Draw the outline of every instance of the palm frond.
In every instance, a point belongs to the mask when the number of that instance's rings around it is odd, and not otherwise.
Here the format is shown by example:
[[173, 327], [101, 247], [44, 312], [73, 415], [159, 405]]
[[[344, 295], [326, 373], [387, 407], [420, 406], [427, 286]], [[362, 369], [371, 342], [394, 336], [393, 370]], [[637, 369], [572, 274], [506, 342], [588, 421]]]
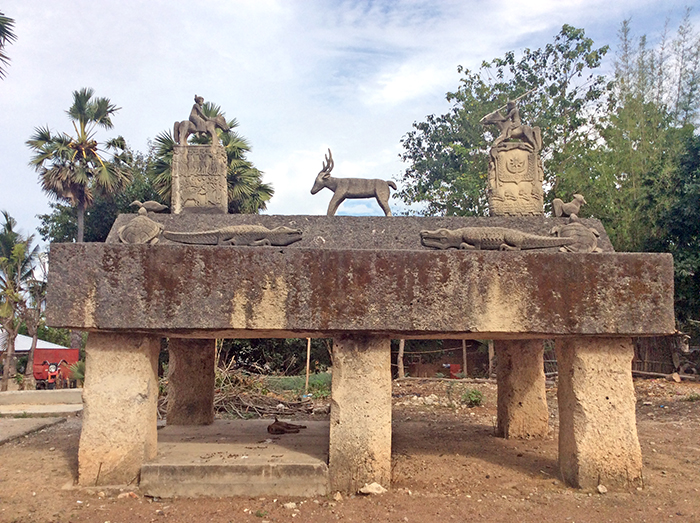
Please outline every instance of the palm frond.
[[6, 16], [0, 11], [0, 67], [0, 79], [4, 78], [6, 73], [4, 67], [9, 65], [10, 59], [8, 55], [4, 52], [4, 48], [10, 43], [14, 42], [17, 38], [14, 32], [14, 20]]

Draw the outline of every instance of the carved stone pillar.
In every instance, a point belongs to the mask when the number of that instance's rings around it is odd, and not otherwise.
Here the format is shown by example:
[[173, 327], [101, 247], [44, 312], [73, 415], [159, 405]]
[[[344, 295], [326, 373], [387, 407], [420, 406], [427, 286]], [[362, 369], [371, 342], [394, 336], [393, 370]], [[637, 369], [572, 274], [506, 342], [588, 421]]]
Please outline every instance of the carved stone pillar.
[[543, 358], [544, 348], [542, 340], [495, 340], [494, 345], [497, 358], [497, 382], [498, 386], [497, 413], [497, 435], [506, 438], [520, 438], [545, 437], [548, 432], [548, 411], [546, 397]]
[[580, 338], [556, 340], [556, 353], [558, 365], [559, 443], [559, 460], [562, 477], [567, 484], [575, 487], [586, 488], [594, 487], [601, 483], [607, 485], [637, 486], [642, 483], [642, 457], [636, 429], [635, 406], [635, 395], [631, 371], [631, 363], [634, 352], [632, 340], [627, 338]]
[[167, 425], [207, 425], [213, 423], [214, 419], [215, 356], [215, 339], [193, 339], [169, 338], [168, 388]]
[[86, 486], [124, 484], [132, 483], [138, 478], [143, 462], [154, 458], [157, 451], [157, 410], [158, 390], [157, 363], [160, 346], [160, 338], [155, 336], [116, 334], [93, 332], [89, 334], [86, 350], [86, 367], [83, 394], [84, 409], [79, 451], [79, 484]]
[[172, 178], [171, 199], [172, 214], [189, 213], [228, 213], [227, 161], [225, 149], [219, 145], [176, 145], [174, 149], [171, 173]]
[[348, 336], [334, 339], [333, 350], [332, 398], [331, 409], [329, 459], [329, 471], [331, 490], [347, 493], [354, 493], [366, 483], [376, 482], [388, 489], [391, 484], [391, 390], [390, 339], [370, 336]]

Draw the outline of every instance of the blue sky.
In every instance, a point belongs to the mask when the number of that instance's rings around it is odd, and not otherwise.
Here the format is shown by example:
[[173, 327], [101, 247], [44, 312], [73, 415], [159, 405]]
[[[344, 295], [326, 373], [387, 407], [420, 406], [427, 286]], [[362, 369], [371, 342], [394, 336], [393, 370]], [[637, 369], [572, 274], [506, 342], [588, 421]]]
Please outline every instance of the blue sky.
[[[48, 196], [41, 192], [36, 174], [28, 165], [30, 153], [24, 143], [38, 125], [65, 132], [73, 129], [65, 113], [74, 90], [90, 86], [122, 108], [113, 120], [115, 127], [98, 135], [101, 140], [122, 134], [133, 149], [147, 151], [147, 141], [188, 116], [195, 93], [220, 105], [229, 118], [238, 118], [240, 132], [252, 143], [251, 159], [277, 191], [266, 212], [273, 214], [324, 214], [332, 194], [325, 189], [313, 197], [309, 192], [328, 147], [333, 150], [336, 176], [392, 179], [405, 168], [399, 159], [401, 137], [428, 114], [442, 114], [449, 109], [444, 93], [458, 88], [457, 65], [475, 69], [482, 62], [525, 47], [538, 48], [549, 43], [565, 23], [584, 28], [598, 46], [608, 44], [615, 49], [620, 21], [630, 17], [635, 35], [647, 34], [652, 44], [657, 42], [667, 17], [674, 32], [689, 2], [670, 0], [573, 0], [520, 2], [455, 0], [430, 1], [250, 0], [180, 1], [4, 0], [0, 10], [16, 21], [17, 41], [6, 49], [12, 61], [5, 79], [0, 81], [0, 209], [9, 211], [24, 232], [33, 232], [39, 223], [35, 215], [48, 212]], [[344, 202], [338, 214], [383, 214], [374, 201]], [[694, 27], [700, 28], [700, 8], [693, 12]], [[604, 66], [610, 71], [614, 57], [611, 51]], [[392, 207], [400, 210], [400, 203], [392, 199]]]

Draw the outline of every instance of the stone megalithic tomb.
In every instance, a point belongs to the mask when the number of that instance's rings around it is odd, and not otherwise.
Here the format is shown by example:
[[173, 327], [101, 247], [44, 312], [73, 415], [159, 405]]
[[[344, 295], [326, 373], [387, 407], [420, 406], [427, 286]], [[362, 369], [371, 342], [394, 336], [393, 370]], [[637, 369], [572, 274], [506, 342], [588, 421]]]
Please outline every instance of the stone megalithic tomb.
[[[523, 182], [528, 202], [521, 217], [505, 213], [487, 218], [429, 217], [268, 216], [200, 213], [156, 214], [146, 212], [119, 216], [106, 243], [58, 244], [51, 245], [47, 316], [49, 325], [89, 331], [84, 394], [84, 416], [79, 453], [79, 482], [85, 486], [131, 483], [157, 454], [157, 360], [163, 336], [170, 339], [170, 388], [167, 421], [169, 425], [206, 425], [213, 421], [215, 339], [225, 338], [333, 337], [332, 404], [325, 492], [354, 492], [372, 481], [391, 486], [391, 395], [390, 342], [391, 338], [493, 339], [498, 361], [498, 435], [508, 438], [543, 437], [548, 431], [542, 339], [555, 339], [559, 372], [559, 459], [562, 477], [571, 487], [636, 486], [642, 482], [642, 462], [636, 427], [631, 369], [632, 337], [672, 334], [675, 329], [673, 306], [673, 264], [671, 254], [615, 253], [599, 220], [544, 216], [530, 211], [538, 189]], [[529, 160], [518, 152], [514, 165]]]

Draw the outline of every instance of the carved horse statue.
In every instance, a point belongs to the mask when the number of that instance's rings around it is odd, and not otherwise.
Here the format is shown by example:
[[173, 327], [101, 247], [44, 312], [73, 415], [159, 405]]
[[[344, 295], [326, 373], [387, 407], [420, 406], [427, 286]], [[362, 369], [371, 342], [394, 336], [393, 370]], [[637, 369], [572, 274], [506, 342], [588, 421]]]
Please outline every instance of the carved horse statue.
[[218, 144], [219, 140], [215, 129], [218, 128], [225, 132], [231, 130], [222, 114], [217, 116], [217, 117], [204, 121], [202, 128], [197, 128], [194, 123], [188, 120], [174, 123], [174, 131], [173, 135], [176, 142], [181, 145], [186, 145], [188, 136], [194, 133], [207, 133], [211, 138], [213, 144]]
[[532, 127], [525, 125], [520, 125], [510, 128], [510, 133], [506, 137], [506, 129], [513, 124], [499, 112], [499, 109], [483, 117], [479, 122], [483, 125], [494, 125], [499, 129], [500, 135], [493, 143], [493, 148], [508, 138], [513, 139], [520, 140], [532, 146], [535, 151], [539, 151], [542, 146], [541, 132], [539, 127]]

